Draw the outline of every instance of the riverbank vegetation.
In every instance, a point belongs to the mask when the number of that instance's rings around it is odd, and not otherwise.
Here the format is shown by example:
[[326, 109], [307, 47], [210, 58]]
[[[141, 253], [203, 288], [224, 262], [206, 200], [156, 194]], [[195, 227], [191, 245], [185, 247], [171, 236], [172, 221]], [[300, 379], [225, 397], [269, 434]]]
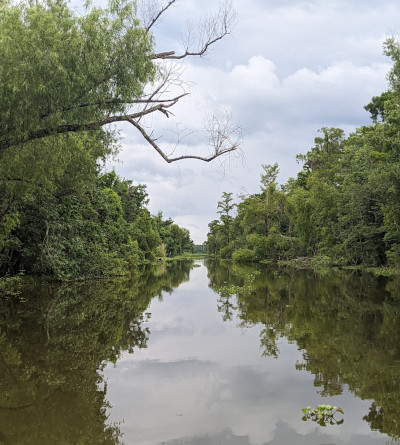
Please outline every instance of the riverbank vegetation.
[[[23, 193], [18, 186], [24, 187], [24, 183], [14, 183], [11, 191], [6, 188], [10, 183], [3, 183], [3, 190], [14, 196], [21, 194], [13, 201], [12, 212], [8, 212], [9, 229], [1, 244], [0, 269], [3, 275], [14, 275], [22, 271], [29, 275], [44, 275], [64, 280], [79, 277], [98, 277], [129, 274], [139, 264], [153, 261], [158, 258], [170, 257], [193, 251], [193, 245], [188, 230], [178, 226], [170, 219], [164, 219], [161, 212], [154, 217], [147, 209], [148, 197], [145, 185], [133, 185], [132, 181], [120, 179], [114, 172], [101, 174], [96, 171], [95, 159], [93, 159], [91, 172], [85, 165], [86, 170], [89, 174], [76, 179], [77, 170], [72, 167], [63, 171], [59, 180], [52, 184], [50, 188], [27, 187]], [[3, 198], [8, 196], [4, 193]]]
[[232, 259], [237, 262], [272, 261], [290, 261], [299, 267], [323, 267], [335, 265], [392, 268], [398, 271], [400, 264], [400, 43], [390, 38], [385, 45], [385, 53], [392, 58], [394, 64], [389, 76], [390, 90], [373, 99], [364, 109], [370, 112], [373, 123], [359, 128], [346, 138], [343, 129], [322, 127], [314, 141], [314, 145], [307, 153], [296, 156], [302, 167], [296, 178], [290, 178], [284, 186], [277, 183], [279, 165], [262, 165], [260, 192], [243, 196], [235, 204], [231, 193], [224, 193], [218, 205], [219, 219], [210, 222], [205, 251], [218, 257]]
[[175, 0], [171, 0], [159, 11], [157, 3], [142, 4], [140, 9], [135, 1], [111, 0], [104, 9], [87, 3], [78, 14], [66, 1], [48, 0], [41, 2], [22, 1], [17, 3], [6, 0], [0, 4], [0, 187], [0, 278], [21, 273], [48, 276], [61, 280], [86, 277], [99, 277], [128, 274], [137, 264], [193, 251], [193, 245], [188, 232], [160, 214], [152, 216], [147, 209], [148, 197], [145, 186], [119, 177], [113, 172], [105, 173], [103, 168], [107, 159], [118, 152], [118, 128], [111, 126], [121, 122], [129, 124], [167, 163], [190, 157], [207, 161], [238, 149], [241, 137], [240, 128], [223, 125], [226, 133], [221, 134], [221, 120], [214, 116], [207, 128], [212, 141], [213, 132], [218, 131], [218, 143], [210, 144], [210, 153], [185, 153], [172, 158], [166, 153], [147, 118], [155, 115], [174, 118], [170, 108], [188, 94], [181, 79], [182, 61], [188, 57], [203, 56], [211, 46], [229, 33], [234, 20], [234, 13], [228, 1], [199, 25], [198, 42], [192, 37], [182, 53], [173, 51], [157, 52], [157, 43], [152, 32], [157, 21], [174, 7]]

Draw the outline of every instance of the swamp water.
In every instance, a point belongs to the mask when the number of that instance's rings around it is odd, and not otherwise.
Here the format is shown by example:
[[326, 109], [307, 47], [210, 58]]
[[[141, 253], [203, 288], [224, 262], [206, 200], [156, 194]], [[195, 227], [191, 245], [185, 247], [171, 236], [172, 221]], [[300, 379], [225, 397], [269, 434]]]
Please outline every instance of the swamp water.
[[[331, 271], [323, 275], [286, 268], [236, 267], [230, 264], [198, 261], [169, 263], [146, 271], [131, 280], [72, 285], [30, 285], [25, 288], [20, 298], [0, 301], [0, 444], [64, 445], [130, 444], [147, 445], [327, 445], [338, 444], [372, 445], [395, 443], [400, 435], [400, 298], [398, 281], [347, 272]], [[337, 405], [345, 414], [337, 413], [322, 426], [310, 419], [304, 421], [302, 409], [308, 406], [315, 407], [322, 404]]]

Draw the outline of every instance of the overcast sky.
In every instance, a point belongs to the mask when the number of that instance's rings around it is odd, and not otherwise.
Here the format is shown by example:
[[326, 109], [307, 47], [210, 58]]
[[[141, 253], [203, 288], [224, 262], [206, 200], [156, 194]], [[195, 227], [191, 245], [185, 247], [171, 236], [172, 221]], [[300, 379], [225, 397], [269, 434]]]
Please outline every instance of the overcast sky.
[[[191, 95], [174, 108], [175, 120], [183, 128], [197, 130], [185, 139], [182, 145], [184, 151], [188, 145], [199, 150], [205, 150], [200, 131], [206, 114], [228, 110], [244, 130], [243, 151], [244, 163], [238, 159], [217, 160], [212, 163], [191, 160], [167, 165], [131, 126], [122, 126], [122, 150], [119, 155], [119, 161], [111, 164], [120, 175], [137, 183], [147, 184], [150, 200], [149, 210], [154, 214], [161, 211], [180, 225], [189, 229], [196, 245], [205, 241], [209, 222], [217, 217], [217, 204], [223, 192], [232, 192], [236, 200], [238, 193], [258, 193], [262, 164], [278, 163], [280, 167], [279, 183], [285, 183], [288, 178], [296, 175], [301, 167], [295, 160], [296, 154], [308, 152], [320, 127], [341, 127], [347, 134], [357, 127], [371, 122], [363, 107], [371, 98], [387, 89], [386, 77], [391, 62], [383, 55], [382, 46], [387, 37], [398, 34], [400, 29], [400, 2], [393, 0], [305, 0], [232, 0], [238, 20], [232, 34], [216, 44], [206, 58], [186, 60], [184, 77], [193, 82], [190, 87]], [[170, 9], [154, 32], [159, 50], [179, 50], [187, 20], [195, 21], [215, 9], [217, 3], [213, 0], [180, 0], [179, 4]], [[168, 133], [163, 132], [164, 121], [154, 121], [157, 136], [165, 135], [158, 141], [161, 146], [168, 138]]]

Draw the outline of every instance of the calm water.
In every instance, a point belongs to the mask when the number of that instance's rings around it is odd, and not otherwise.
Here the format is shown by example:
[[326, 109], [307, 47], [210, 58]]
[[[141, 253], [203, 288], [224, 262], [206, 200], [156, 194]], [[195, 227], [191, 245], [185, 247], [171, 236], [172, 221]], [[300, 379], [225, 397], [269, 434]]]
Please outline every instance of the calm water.
[[[13, 444], [266, 445], [390, 444], [400, 437], [400, 297], [398, 281], [345, 272], [330, 272], [322, 275], [284, 268], [252, 268], [234, 267], [227, 263], [179, 262], [148, 270], [128, 281], [67, 286], [29, 284], [19, 300], [3, 300], [0, 304], [0, 444]], [[301, 408], [321, 404], [337, 405], [345, 414], [336, 413], [335, 420], [345, 422], [324, 427], [311, 420], [303, 421]]]

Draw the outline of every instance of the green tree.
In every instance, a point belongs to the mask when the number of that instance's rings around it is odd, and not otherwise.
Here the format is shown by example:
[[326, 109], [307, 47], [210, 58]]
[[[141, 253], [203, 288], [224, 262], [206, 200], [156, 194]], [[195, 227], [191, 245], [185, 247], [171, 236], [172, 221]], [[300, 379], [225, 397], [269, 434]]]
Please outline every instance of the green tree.
[[[74, 187], [65, 190], [63, 182], [51, 193], [43, 188], [40, 193], [24, 196], [16, 207], [19, 215], [19, 225], [11, 231], [3, 247], [0, 266], [7, 272], [17, 272], [22, 269], [31, 274], [48, 275], [63, 279], [81, 276], [128, 275], [140, 261], [156, 259], [157, 249], [162, 243], [156, 224], [146, 206], [148, 201], [144, 186], [135, 186], [129, 181], [122, 180], [113, 172], [102, 175], [94, 173], [94, 182], [86, 184], [86, 188]], [[93, 168], [96, 169], [95, 163], [93, 159]]]
[[296, 234], [299, 237], [302, 253], [313, 256], [327, 251], [336, 243], [338, 211], [338, 202], [339, 187], [342, 180], [341, 164], [342, 166], [344, 135], [343, 130], [336, 128], [321, 128], [322, 137], [315, 137], [315, 146], [305, 155], [298, 155], [297, 159], [303, 162], [303, 168], [295, 182], [290, 183], [288, 194], [288, 207], [291, 221]]
[[210, 156], [185, 155], [169, 158], [142, 123], [144, 117], [160, 112], [168, 118], [171, 114], [169, 109], [188, 93], [172, 95], [168, 92], [171, 84], [183, 86], [175, 69], [167, 69], [164, 60], [183, 59], [190, 56], [203, 56], [211, 46], [230, 32], [235, 14], [228, 3], [200, 29], [199, 46], [195, 51], [188, 46], [182, 55], [171, 51], [157, 53], [155, 39], [152, 33], [155, 24], [176, 1], [170, 1], [167, 6], [159, 10], [146, 10], [147, 20], [140, 21], [136, 2], [125, 0], [110, 1], [106, 8], [88, 7], [83, 15], [76, 14], [65, 1], [47, 0], [43, 2], [24, 1], [17, 4], [7, 1], [2, 2], [0, 14], [0, 60], [5, 61], [0, 68], [0, 152], [10, 148], [18, 151], [21, 145], [34, 142], [55, 135], [76, 132], [98, 131], [106, 126], [105, 132], [110, 132], [109, 124], [126, 121], [142, 134], [145, 139], [167, 162], [187, 158], [195, 158], [208, 161], [238, 148], [240, 141], [240, 129], [225, 127], [224, 132], [218, 120], [210, 126], [211, 141], [214, 133], [219, 133]]
[[232, 212], [236, 205], [233, 201], [232, 194], [233, 193], [223, 192], [221, 199], [218, 203], [216, 212], [220, 214], [220, 219], [212, 221], [208, 226], [209, 230], [207, 237], [206, 248], [207, 252], [222, 258], [231, 258], [234, 251], [237, 247], [238, 239], [240, 235], [240, 229]]
[[239, 249], [235, 252], [234, 257], [235, 261], [239, 261], [262, 260], [266, 259], [273, 260], [279, 260], [293, 254], [291, 245], [295, 240], [292, 235], [290, 223], [287, 212], [286, 194], [283, 188], [279, 188], [276, 181], [279, 170], [278, 163], [272, 165], [261, 164], [264, 172], [261, 175], [260, 193], [244, 197], [243, 201], [238, 205], [238, 211], [237, 220], [242, 232], [242, 241]]
[[218, 203], [217, 208], [221, 210], [216, 210], [220, 215], [220, 219], [225, 239], [223, 244], [227, 245], [229, 244], [231, 235], [231, 230], [233, 219], [231, 213], [235, 206], [233, 202], [232, 193], [223, 192], [221, 199]]
[[154, 219], [156, 223], [158, 232], [162, 241], [165, 251], [165, 255], [169, 257], [179, 256], [180, 255], [193, 252], [194, 248], [194, 244], [190, 237], [190, 233], [187, 229], [180, 227], [170, 218], [163, 220], [162, 212], [157, 213], [159, 214]]
[[[163, 244], [155, 222], [146, 208], [147, 194], [144, 186], [120, 179], [113, 173], [100, 175], [101, 168], [108, 156], [118, 151], [118, 134], [110, 124], [130, 123], [167, 162], [189, 157], [208, 161], [237, 149], [240, 139], [240, 129], [225, 126], [223, 131], [218, 119], [210, 121], [210, 138], [219, 135], [209, 156], [186, 155], [168, 158], [156, 143], [156, 138], [145, 131], [144, 119], [153, 114], [171, 116], [170, 110], [186, 93], [170, 95], [170, 85], [184, 87], [175, 68], [167, 69], [166, 62], [204, 55], [211, 46], [230, 32], [234, 14], [228, 3], [202, 25], [197, 49], [186, 47], [183, 53], [158, 52], [153, 30], [157, 20], [173, 8], [174, 0], [158, 11], [155, 6], [141, 10], [135, 1], [111, 0], [105, 8], [93, 7], [88, 2], [84, 13], [78, 15], [64, 0], [24, 1], [17, 4], [7, 0], [2, 2], [0, 10], [0, 129], [0, 274], [15, 273], [22, 269], [29, 273], [45, 274], [65, 278], [87, 275], [96, 276], [127, 273], [139, 260], [153, 260]], [[181, 240], [189, 243], [186, 231]]]
[[385, 116], [386, 112], [385, 109], [388, 101], [392, 101], [394, 99], [393, 92], [389, 91], [383, 93], [379, 96], [372, 97], [371, 102], [364, 106], [364, 109], [370, 113], [370, 116], [373, 122], [377, 122], [379, 117], [382, 122], [386, 121], [385, 120]]
[[209, 231], [207, 235], [207, 239], [205, 248], [207, 253], [212, 254], [216, 258], [220, 247], [218, 241], [220, 229], [220, 224], [219, 220], [214, 220], [208, 224]]

